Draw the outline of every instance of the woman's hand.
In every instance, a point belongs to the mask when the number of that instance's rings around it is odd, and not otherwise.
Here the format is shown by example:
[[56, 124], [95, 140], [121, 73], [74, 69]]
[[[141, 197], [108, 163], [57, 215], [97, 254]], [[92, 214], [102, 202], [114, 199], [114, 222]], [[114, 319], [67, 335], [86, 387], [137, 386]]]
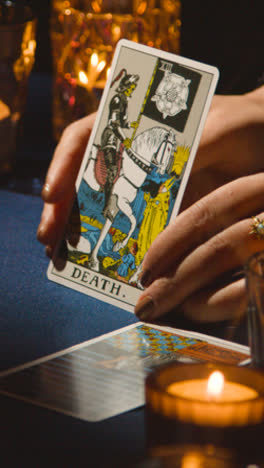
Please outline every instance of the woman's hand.
[[42, 191], [42, 197], [45, 202], [37, 235], [39, 241], [46, 246], [47, 255], [51, 256], [54, 248], [57, 242], [62, 236], [71, 208], [75, 194], [75, 182], [83, 157], [95, 119], [96, 114], [92, 114], [69, 125], [64, 132], [56, 149], [46, 177], [45, 184]]
[[[153, 243], [144, 259], [141, 281], [146, 288], [142, 294], [135, 310], [140, 320], [154, 320], [176, 307], [192, 320], [207, 321], [225, 320], [240, 314], [245, 308], [246, 299], [244, 279], [237, 281], [230, 273], [235, 269], [242, 268], [249, 255], [264, 248], [264, 241], [258, 240], [249, 234], [253, 222], [251, 216], [261, 216], [264, 208], [264, 165], [264, 87], [244, 96], [215, 96], [208, 117], [200, 146], [187, 187], [182, 205], [182, 212], [158, 237]], [[229, 273], [229, 283], [225, 278]]]
[[[251, 253], [263, 249], [263, 241], [256, 240], [249, 235], [252, 223], [251, 216], [260, 216], [263, 209], [263, 178], [264, 118], [264, 86], [244, 96], [215, 96], [209, 114], [198, 152], [182, 204], [182, 212], [176, 219], [154, 242], [144, 260], [142, 282], [147, 286], [136, 308], [136, 314], [142, 319], [154, 319], [176, 307], [181, 308], [187, 316], [199, 320], [222, 320], [241, 312], [245, 303], [245, 288], [243, 280], [223, 284], [218, 282], [221, 277], [235, 268], [242, 267], [245, 260]], [[56, 150], [48, 172], [42, 195], [45, 202], [37, 237], [46, 246], [49, 256], [62, 234], [67, 221], [75, 193], [75, 181], [95, 118], [95, 113], [70, 125], [65, 131]]]
[[264, 126], [264, 86], [252, 92], [244, 95], [232, 96], [214, 96], [200, 144], [193, 166], [182, 206], [182, 210], [213, 190], [230, 181], [243, 176], [256, 173], [263, 170]]
[[184, 211], [156, 238], [145, 257], [143, 264], [142, 285], [148, 286], [142, 294], [136, 308], [136, 313], [141, 320], [154, 320], [179, 305], [184, 314], [193, 320], [206, 321], [224, 320], [238, 315], [245, 306], [245, 294], [243, 280], [235, 281], [224, 285], [219, 282], [226, 273], [242, 267], [247, 258], [255, 252], [264, 249], [264, 240], [259, 240], [254, 236], [250, 234], [252, 223], [252, 214], [263, 218], [264, 194], [264, 172], [235, 180], [219, 188], [200, 200]]

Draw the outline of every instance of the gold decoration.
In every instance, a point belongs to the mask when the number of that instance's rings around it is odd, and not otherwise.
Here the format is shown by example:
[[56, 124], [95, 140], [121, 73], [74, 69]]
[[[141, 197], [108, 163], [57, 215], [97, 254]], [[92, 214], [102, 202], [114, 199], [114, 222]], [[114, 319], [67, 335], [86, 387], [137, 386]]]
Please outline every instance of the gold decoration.
[[264, 239], [264, 220], [257, 217], [253, 217], [254, 222], [251, 227], [252, 227], [252, 230], [250, 232], [251, 236], [253, 233], [259, 239]]

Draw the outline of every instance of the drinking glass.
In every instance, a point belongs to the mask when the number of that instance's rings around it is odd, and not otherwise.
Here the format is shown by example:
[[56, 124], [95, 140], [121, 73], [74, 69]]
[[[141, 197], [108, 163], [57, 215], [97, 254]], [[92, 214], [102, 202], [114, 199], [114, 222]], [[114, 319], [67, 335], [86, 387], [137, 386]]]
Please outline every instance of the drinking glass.
[[249, 298], [248, 309], [248, 324], [249, 344], [251, 351], [251, 357], [253, 366], [258, 367], [264, 367], [264, 251], [257, 253], [250, 257], [245, 267], [246, 281], [247, 289]]

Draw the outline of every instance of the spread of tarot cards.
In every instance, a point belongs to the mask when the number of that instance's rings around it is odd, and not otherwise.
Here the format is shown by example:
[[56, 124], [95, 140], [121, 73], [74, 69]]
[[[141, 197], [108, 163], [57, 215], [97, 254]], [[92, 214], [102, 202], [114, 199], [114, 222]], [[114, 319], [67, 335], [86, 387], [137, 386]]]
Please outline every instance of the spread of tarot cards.
[[122, 39], [116, 49], [110, 73], [76, 183], [77, 196], [64, 237], [57, 248], [48, 270], [49, 279], [132, 312], [141, 291], [140, 274], [145, 254], [156, 237], [178, 213], [218, 78], [218, 70], [211, 66]]
[[208, 362], [237, 365], [246, 365], [249, 360], [249, 347], [194, 332], [136, 323], [94, 339], [12, 369], [0, 373], [0, 394], [5, 395], [90, 422], [100, 421], [139, 407], [145, 404], [144, 385], [146, 376], [159, 365], [166, 364], [173, 361], [183, 364]]

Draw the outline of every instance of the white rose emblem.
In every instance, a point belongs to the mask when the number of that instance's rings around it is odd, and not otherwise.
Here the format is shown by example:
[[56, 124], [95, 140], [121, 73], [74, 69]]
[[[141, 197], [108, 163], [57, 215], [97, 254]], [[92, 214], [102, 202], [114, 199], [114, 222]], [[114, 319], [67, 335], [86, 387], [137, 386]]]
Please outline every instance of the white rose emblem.
[[164, 119], [168, 116], [174, 116], [183, 110], [187, 109], [186, 103], [188, 98], [189, 92], [189, 85], [191, 81], [186, 79], [179, 75], [171, 73], [165, 73], [164, 77], [159, 84], [156, 91], [154, 96], [150, 99], [155, 102], [157, 109], [161, 112]]

